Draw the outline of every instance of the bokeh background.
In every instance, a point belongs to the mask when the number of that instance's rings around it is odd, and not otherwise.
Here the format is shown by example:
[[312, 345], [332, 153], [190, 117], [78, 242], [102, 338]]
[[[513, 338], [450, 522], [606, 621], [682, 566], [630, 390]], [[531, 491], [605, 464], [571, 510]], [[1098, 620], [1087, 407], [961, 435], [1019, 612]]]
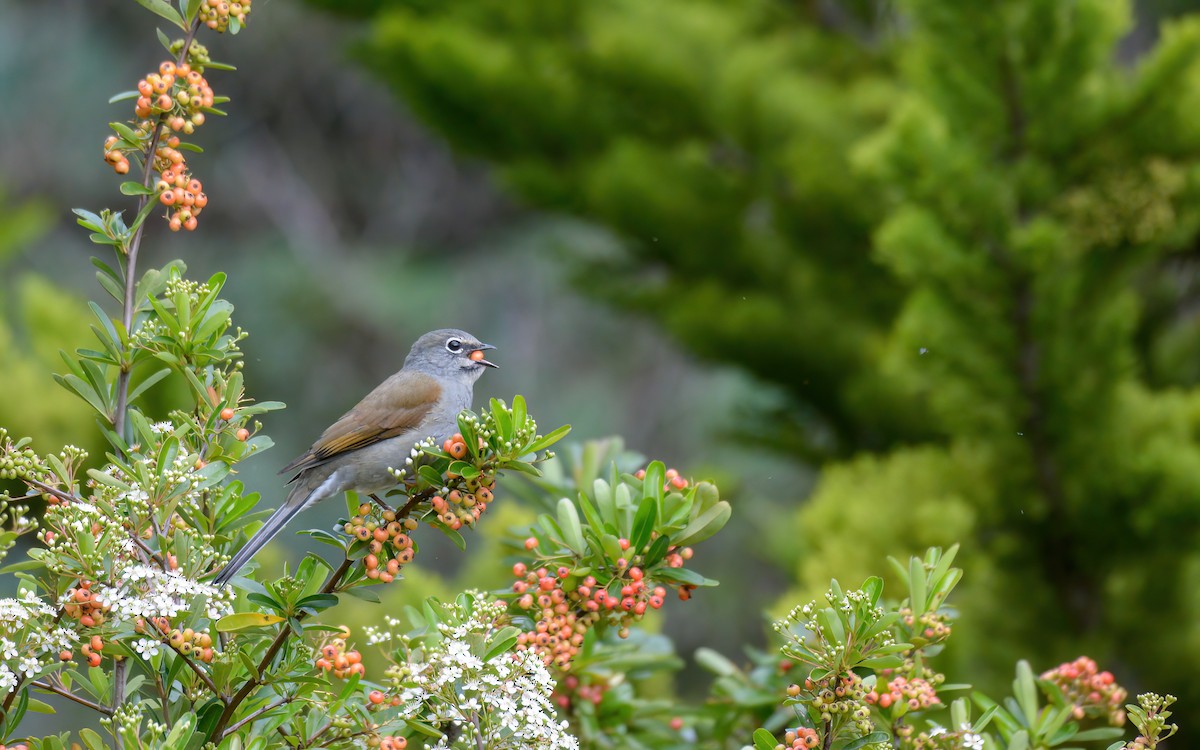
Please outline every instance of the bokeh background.
[[[500, 348], [477, 396], [525, 395], [544, 428], [572, 423], [574, 441], [620, 434], [628, 448], [719, 483], [736, 508], [730, 527], [700, 551], [697, 568], [726, 585], [670, 612], [661, 624], [684, 657], [703, 644], [737, 659], [746, 644], [764, 645], [764, 615], [820, 594], [832, 575], [853, 583], [930, 544], [963, 543], [962, 624], [942, 665], [956, 681], [1003, 686], [1017, 657], [1043, 668], [1088, 652], [1131, 688], [1180, 694], [1182, 723], [1200, 722], [1200, 390], [1197, 266], [1200, 226], [1200, 4], [1178, 0], [1008, 0], [989, 4], [927, 0], [508, 0], [309, 0], [255, 0], [249, 29], [236, 39], [204, 36], [212, 56], [240, 70], [209, 77], [233, 116], [211, 119], [197, 140], [209, 150], [190, 160], [211, 199], [195, 235], [172, 235], [156, 224], [146, 240], [147, 263], [182, 257], [197, 277], [224, 270], [246, 341], [249, 392], [290, 406], [265, 422], [278, 447], [244, 475], [272, 507], [283, 494], [274, 472], [399, 363], [414, 337], [434, 327], [461, 326]], [[89, 415], [51, 381], [60, 350], [89, 345], [84, 300], [101, 296], [86, 259], [92, 251], [67, 209], [125, 205], [100, 157], [105, 121], [126, 119], [128, 104], [107, 104], [161, 59], [151, 16], [131, 1], [0, 0], [0, 423], [51, 448], [67, 441], [99, 449]], [[434, 547], [385, 606], [466, 585], [501, 585], [499, 534], [521, 519], [517, 509], [487, 527], [468, 558]], [[298, 536], [273, 544], [263, 563], [278, 570], [305, 545]], [[332, 523], [333, 508], [310, 511], [309, 526]], [[697, 694], [703, 681], [684, 680], [678, 690]], [[364, 623], [379, 614], [361, 602]]]

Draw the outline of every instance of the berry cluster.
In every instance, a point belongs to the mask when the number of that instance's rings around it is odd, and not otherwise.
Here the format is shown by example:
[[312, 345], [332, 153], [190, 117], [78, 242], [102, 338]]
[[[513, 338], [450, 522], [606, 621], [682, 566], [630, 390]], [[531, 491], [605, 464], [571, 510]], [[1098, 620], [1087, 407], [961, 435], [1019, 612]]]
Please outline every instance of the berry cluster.
[[865, 699], [867, 703], [879, 705], [882, 709], [887, 709], [896, 704], [906, 703], [908, 710], [915, 711], [942, 703], [937, 695], [935, 687], [931, 682], [921, 678], [910, 679], [899, 675], [886, 684], [886, 690], [876, 689], [866, 694]]
[[775, 750], [800, 750], [804, 748], [814, 748], [818, 746], [820, 739], [816, 731], [813, 729], [805, 727], [799, 727], [795, 729], [790, 729], [785, 733], [784, 742], [775, 746]]
[[104, 142], [104, 158], [118, 174], [127, 174], [130, 168], [128, 153], [142, 150], [160, 124], [164, 129], [153, 155], [152, 167], [160, 175], [155, 187], [160, 202], [168, 208], [168, 225], [172, 231], [193, 230], [197, 227], [197, 218], [208, 202], [200, 181], [191, 175], [181, 148], [180, 134], [190, 135], [205, 122], [206, 114], [216, 102], [213, 91], [202, 73], [203, 65], [194, 54], [189, 54], [189, 62], [163, 61], [157, 70], [139, 81], [134, 111], [139, 121], [133, 131], [135, 138], [111, 136]]
[[[383, 736], [372, 734], [366, 740], [367, 747], [382, 750], [406, 750], [408, 742], [407, 738], [401, 735]], [[401, 702], [400, 696], [394, 696], [389, 699], [385, 693], [379, 690], [371, 690], [368, 694], [369, 710], [377, 710], [390, 706], [399, 706]]]
[[104, 623], [108, 607], [98, 602], [91, 590], [92, 581], [82, 580], [77, 588], [67, 589], [67, 601], [63, 607], [65, 615], [76, 620], [82, 627], [94, 627]]
[[[99, 667], [102, 661], [103, 639], [98, 635], [94, 635], [90, 640], [82, 645], [81, 652], [91, 667]], [[73, 657], [73, 653], [69, 650], [64, 650], [60, 654], [60, 661], [65, 662], [70, 661]]]
[[340, 635], [323, 644], [320, 649], [320, 655], [315, 662], [315, 666], [326, 672], [332, 671], [334, 677], [344, 679], [354, 674], [365, 675], [365, 670], [360, 652], [347, 648], [346, 639], [349, 635], [349, 630], [344, 628]]
[[[663, 491], [680, 490], [686, 489], [689, 485], [689, 481], [676, 470], [672, 468], [665, 471], [665, 479]], [[646, 475], [646, 471], [643, 468], [635, 473], [636, 478], [640, 480], [644, 479]]]
[[934, 611], [925, 613], [918, 618], [914, 616], [910, 608], [905, 607], [898, 610], [903, 618], [903, 622], [912, 633], [912, 642], [919, 648], [939, 643], [946, 640], [950, 635], [952, 630], [949, 615]]
[[[606, 615], [611, 622], [620, 626], [620, 637], [628, 636], [628, 626], [642, 617], [648, 608], [659, 609], [663, 604], [667, 589], [661, 586], [651, 589], [646, 585], [644, 573], [639, 567], [629, 567], [625, 559], [618, 559], [615, 574], [607, 586], [599, 585], [595, 576], [575, 577], [569, 568], [561, 565], [554, 573], [543, 567], [530, 571], [524, 563], [514, 565], [513, 572], [518, 579], [513, 585], [513, 590], [518, 596], [516, 606], [523, 610], [535, 609], [540, 616], [533, 631], [521, 634], [518, 640], [518, 650], [530, 649], [539, 653], [547, 665], [553, 664], [565, 670], [577, 652], [588, 629]], [[628, 540], [621, 540], [623, 548], [628, 548]]]
[[199, 14], [200, 18], [208, 28], [223, 34], [229, 27], [231, 19], [235, 20], [241, 25], [246, 25], [246, 18], [251, 10], [251, 0], [235, 0], [231, 2], [224, 0], [206, 0], [201, 3]]
[[599, 705], [611, 686], [606, 682], [584, 683], [575, 675], [568, 675], [557, 684], [556, 688], [550, 697], [562, 710], [570, 710], [572, 705], [585, 700], [593, 705]]
[[[213, 647], [214, 641], [209, 633], [188, 628], [181, 630], [173, 627], [168, 617], [156, 617], [149, 620], [155, 634], [164, 643], [180, 654], [194, 657], [207, 664], [212, 662], [217, 655]], [[135, 632], [142, 634], [150, 634], [151, 630], [147, 628], [147, 621], [140, 618], [135, 623]]]
[[28, 745], [24, 743], [18, 743], [11, 746], [0, 744], [0, 750], [29, 750]]
[[792, 701], [805, 704], [820, 712], [821, 721], [828, 723], [833, 720], [834, 715], [843, 715], [854, 721], [859, 730], [864, 734], [871, 733], [872, 727], [869, 708], [863, 702], [870, 702], [870, 694], [866, 690], [859, 676], [851, 672], [840, 676], [830, 675], [819, 680], [807, 678], [802, 689], [800, 685], [794, 683], [788, 686], [787, 694]]
[[[432, 497], [431, 504], [439, 521], [454, 530], [458, 530], [479, 520], [489, 504], [494, 500], [494, 478], [477, 477], [465, 481], [465, 492], [456, 489]], [[443, 450], [455, 460], [462, 460], [468, 455], [468, 447], [461, 433], [456, 433], [441, 444]], [[456, 478], [456, 474], [448, 473], [449, 478]], [[480, 449], [485, 445], [480, 438]]]
[[389, 509], [383, 512], [377, 521], [371, 517], [375, 507], [368, 503], [363, 503], [358, 508], [358, 514], [344, 524], [343, 530], [360, 541], [369, 542], [369, 552], [364, 559], [367, 577], [385, 583], [392, 583], [401, 566], [412, 561], [416, 549], [408, 533], [418, 527], [417, 521], [410, 519], [399, 520], [395, 512]]
[[1060, 689], [1067, 700], [1075, 705], [1073, 716], [1077, 721], [1087, 716], [1104, 716], [1114, 726], [1124, 725], [1125, 712], [1122, 706], [1128, 695], [1126, 690], [1116, 683], [1112, 674], [1107, 671], [1098, 671], [1095, 660], [1082, 656], [1073, 661], [1064, 663], [1042, 674], [1042, 679], [1051, 682]]
[[160, 64], [158, 73], [151, 73], [139, 81], [137, 87], [139, 96], [135, 104], [135, 114], [140, 120], [155, 115], [163, 116], [165, 126], [170, 130], [188, 135], [205, 122], [205, 110], [214, 104], [214, 94], [200, 70], [194, 68], [188, 63], [177, 64], [171, 60]]
[[481, 485], [473, 492], [462, 492], [458, 490], [452, 490], [445, 495], [434, 495], [430, 503], [437, 514], [438, 521], [455, 530], [474, 523], [480, 518], [494, 497], [491, 485]]

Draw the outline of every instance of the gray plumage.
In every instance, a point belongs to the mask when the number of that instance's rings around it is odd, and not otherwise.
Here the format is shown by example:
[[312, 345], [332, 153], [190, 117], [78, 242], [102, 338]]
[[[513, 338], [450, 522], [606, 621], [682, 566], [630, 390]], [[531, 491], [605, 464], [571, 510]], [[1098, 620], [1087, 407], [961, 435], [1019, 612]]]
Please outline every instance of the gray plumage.
[[292, 488], [283, 503], [219, 573], [214, 582], [223, 586], [299, 512], [321, 500], [352, 490], [365, 494], [386, 491], [397, 483], [387, 469], [402, 468], [415, 445], [428, 437], [441, 443], [457, 431], [457, 415], [472, 405], [473, 385], [486, 367], [497, 367], [484, 359], [472, 359], [472, 353], [494, 348], [459, 329], [439, 329], [423, 335], [413, 344], [402, 369], [384, 381], [325, 431], [307, 452], [289, 463], [280, 473], [292, 473]]

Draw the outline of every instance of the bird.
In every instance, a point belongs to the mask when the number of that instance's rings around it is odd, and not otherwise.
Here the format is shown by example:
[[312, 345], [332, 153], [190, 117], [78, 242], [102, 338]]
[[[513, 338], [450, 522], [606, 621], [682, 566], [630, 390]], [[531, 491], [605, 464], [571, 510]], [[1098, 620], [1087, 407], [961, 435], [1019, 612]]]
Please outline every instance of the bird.
[[464, 331], [450, 328], [431, 331], [418, 338], [407, 355], [402, 368], [379, 385], [322, 433], [310, 449], [286, 465], [279, 474], [294, 474], [288, 482], [292, 486], [284, 502], [232, 557], [213, 580], [216, 585], [223, 586], [298, 513], [322, 500], [352, 490], [368, 495], [388, 490], [398, 483], [388, 468], [402, 468], [417, 444], [430, 437], [440, 444], [456, 432], [459, 412], [471, 408], [474, 384], [486, 369], [499, 367], [484, 358], [484, 351], [496, 349]]

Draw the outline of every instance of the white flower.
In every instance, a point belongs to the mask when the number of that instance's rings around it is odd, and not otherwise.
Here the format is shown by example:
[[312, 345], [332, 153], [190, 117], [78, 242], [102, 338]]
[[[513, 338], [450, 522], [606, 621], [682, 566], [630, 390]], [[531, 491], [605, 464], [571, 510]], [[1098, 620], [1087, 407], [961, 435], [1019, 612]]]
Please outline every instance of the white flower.
[[970, 750], [983, 750], [984, 742], [982, 735], [972, 733], [968, 733], [963, 736], [963, 745]]
[[939, 725], [934, 725], [933, 729], [929, 733], [929, 737], [935, 737], [940, 735], [946, 733], [946, 728]]
[[151, 431], [156, 434], [164, 434], [172, 432], [175, 426], [170, 422], [158, 422], [151, 425]]
[[31, 657], [27, 657], [22, 659], [19, 665], [18, 670], [24, 673], [26, 678], [33, 678], [41, 667], [41, 663], [37, 658]]
[[2, 638], [0, 641], [0, 652], [2, 652], [4, 660], [10, 660], [16, 658], [17, 654], [16, 645], [7, 638]]
[[160, 644], [156, 641], [148, 639], [141, 639], [134, 643], [135, 650], [144, 658], [148, 660], [159, 654]]
[[18, 679], [15, 673], [12, 672], [7, 665], [0, 665], [0, 690], [6, 693], [10, 691], [16, 686]]

